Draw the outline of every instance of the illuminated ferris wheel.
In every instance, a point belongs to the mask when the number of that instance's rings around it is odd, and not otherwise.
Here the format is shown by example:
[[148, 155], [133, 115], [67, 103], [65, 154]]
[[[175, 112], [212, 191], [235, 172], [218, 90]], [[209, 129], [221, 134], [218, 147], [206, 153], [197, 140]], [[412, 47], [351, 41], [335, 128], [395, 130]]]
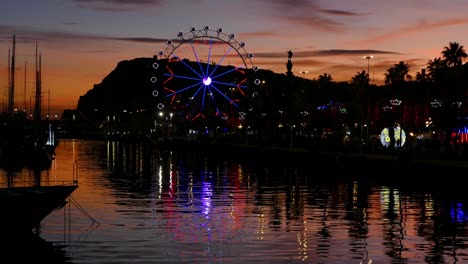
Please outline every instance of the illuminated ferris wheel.
[[255, 99], [258, 95], [257, 88], [261, 81], [255, 78], [255, 74], [259, 68], [251, 63], [254, 55], [245, 51], [246, 43], [237, 41], [234, 34], [225, 34], [222, 28], [212, 29], [207, 25], [201, 29], [192, 28], [187, 32], [179, 32], [176, 39], [167, 40], [165, 49], [158, 52], [159, 59], [153, 63], [153, 68], [157, 76], [151, 77], [151, 81], [154, 85], [153, 96], [159, 98], [158, 108], [183, 112], [187, 120], [218, 118], [225, 120], [233, 118], [243, 120], [249, 112], [253, 111], [255, 107]]

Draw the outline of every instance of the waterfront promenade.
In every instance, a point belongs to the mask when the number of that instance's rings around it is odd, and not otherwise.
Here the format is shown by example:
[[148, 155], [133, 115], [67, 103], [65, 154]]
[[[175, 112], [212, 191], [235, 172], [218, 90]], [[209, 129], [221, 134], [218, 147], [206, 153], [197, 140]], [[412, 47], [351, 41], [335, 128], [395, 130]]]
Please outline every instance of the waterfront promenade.
[[455, 169], [468, 169], [468, 156], [452, 151], [418, 151], [405, 149], [364, 151], [356, 150], [329, 150], [319, 147], [315, 148], [296, 146], [291, 147], [289, 146], [262, 145], [223, 143], [211, 141], [190, 141], [180, 138], [175, 138], [171, 140], [171, 145], [175, 148], [182, 149], [197, 149], [200, 151], [213, 151], [224, 155], [238, 157], [254, 158], [259, 161], [263, 159], [272, 161], [275, 160], [286, 162], [299, 162], [310, 161], [310, 159], [337, 165], [342, 164], [349, 164], [361, 165], [360, 162], [365, 162], [369, 165], [374, 164], [390, 166], [402, 166], [406, 167], [410, 166], [449, 167]]

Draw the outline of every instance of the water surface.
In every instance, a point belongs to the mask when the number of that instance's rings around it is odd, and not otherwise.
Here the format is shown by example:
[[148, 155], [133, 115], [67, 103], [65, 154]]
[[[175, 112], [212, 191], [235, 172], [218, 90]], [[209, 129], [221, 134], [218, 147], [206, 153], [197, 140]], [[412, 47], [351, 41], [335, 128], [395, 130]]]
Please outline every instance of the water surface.
[[[39, 229], [41, 238], [63, 251], [71, 263], [369, 263], [468, 263], [468, 232], [464, 192], [445, 183], [443, 188], [424, 188], [425, 184], [406, 184], [400, 175], [398, 182], [387, 176], [379, 180], [380, 175], [391, 174], [391, 168], [372, 169], [371, 174], [362, 167], [342, 168], [326, 166], [312, 159], [302, 164], [261, 161], [251, 157], [234, 159], [220, 153], [159, 151], [144, 144], [126, 144], [114, 142], [82, 140], [61, 140], [56, 151], [56, 158], [50, 170], [41, 172], [41, 182], [71, 179], [76, 168], [79, 179], [79, 187], [73, 194], [67, 207], [48, 216]], [[447, 177], [427, 169], [427, 180], [436, 181]], [[16, 179], [30, 177], [27, 171], [16, 172]], [[453, 182], [454, 187], [462, 182]], [[2, 171], [3, 180], [7, 172]]]

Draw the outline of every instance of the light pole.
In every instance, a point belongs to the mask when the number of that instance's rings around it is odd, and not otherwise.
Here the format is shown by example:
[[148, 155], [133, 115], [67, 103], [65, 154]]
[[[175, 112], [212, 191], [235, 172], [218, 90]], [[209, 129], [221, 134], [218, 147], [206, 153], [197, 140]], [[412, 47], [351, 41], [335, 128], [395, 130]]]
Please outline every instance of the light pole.
[[291, 124], [290, 125], [290, 147], [292, 150], [293, 146], [293, 130], [295, 127], [295, 125]]
[[[365, 123], [366, 129], [366, 148], [369, 148], [368, 144], [369, 142], [369, 117], [370, 113], [369, 104], [369, 95], [367, 95], [367, 104], [366, 125]], [[374, 58], [373, 57], [372, 55], [367, 55], [369, 56], [363, 56], [364, 59], [367, 59], [368, 63], [367, 73], [369, 77], [369, 85], [371, 80], [370, 75], [370, 59]], [[362, 140], [362, 125], [361, 123], [361, 142]], [[362, 148], [362, 141], [361, 143], [361, 150]]]
[[372, 55], [368, 56], [364, 56], [363, 58], [368, 60], [368, 65], [367, 72], [369, 76], [369, 80], [370, 78], [370, 59], [374, 58], [373, 57]]

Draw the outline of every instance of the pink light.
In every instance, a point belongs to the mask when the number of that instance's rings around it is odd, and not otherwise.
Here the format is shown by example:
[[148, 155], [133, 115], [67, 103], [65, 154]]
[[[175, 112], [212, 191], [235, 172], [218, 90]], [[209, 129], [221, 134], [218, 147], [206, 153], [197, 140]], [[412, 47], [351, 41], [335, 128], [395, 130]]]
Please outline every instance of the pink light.
[[211, 82], [211, 78], [210, 77], [206, 77], [203, 79], [203, 83], [206, 85], [210, 85]]

